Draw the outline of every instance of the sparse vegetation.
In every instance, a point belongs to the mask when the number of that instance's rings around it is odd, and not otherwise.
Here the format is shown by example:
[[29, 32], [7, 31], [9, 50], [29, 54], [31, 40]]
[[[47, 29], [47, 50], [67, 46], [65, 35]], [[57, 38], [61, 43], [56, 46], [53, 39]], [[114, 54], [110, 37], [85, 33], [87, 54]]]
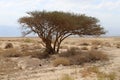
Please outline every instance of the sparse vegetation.
[[117, 48], [120, 48], [120, 43], [119, 41], [116, 45]]
[[18, 57], [22, 56], [21, 51], [20, 53], [17, 49], [13, 48], [10, 48], [12, 49], [9, 49], [2, 51], [0, 55], [4, 57]]
[[5, 49], [13, 48], [13, 44], [12, 43], [8, 43], [5, 45]]
[[61, 65], [65, 66], [69, 66], [70, 64], [70, 63], [69, 59], [62, 57], [60, 57], [56, 59], [53, 61], [53, 66], [57, 67], [57, 66]]
[[[44, 80], [48, 78], [45, 76], [50, 76], [50, 80], [77, 80], [81, 79], [88, 80], [95, 80], [93, 79], [100, 80], [119, 80], [119, 54], [120, 50], [116, 48], [118, 43], [119, 45], [119, 41], [115, 42], [110, 41], [107, 43], [111, 43], [113, 47], [104, 47], [105, 45], [103, 44], [109, 40], [105, 40], [104, 42], [103, 39], [93, 39], [93, 40], [89, 37], [90, 41], [83, 38], [84, 39], [75, 39], [70, 38], [64, 42], [68, 42], [68, 44], [66, 44], [62, 43], [62, 46], [66, 46], [68, 48], [61, 48], [61, 53], [52, 55], [48, 55], [48, 53], [44, 51], [46, 50], [42, 44], [38, 44], [38, 42], [22, 42], [27, 38], [22, 38], [22, 40], [20, 39], [12, 41], [11, 39], [7, 40], [1, 41], [2, 45], [0, 45], [0, 79], [3, 79], [3, 76], [5, 80], [16, 78], [15, 79], [17, 80], [18, 78], [22, 80], [24, 75], [26, 80], [27, 79], [29, 78], [32, 79], [39, 79]], [[91, 45], [91, 41], [96, 40], [103, 41], [102, 47], [102, 49], [100, 45]], [[15, 46], [12, 48], [5, 49], [6, 42], [7, 43], [11, 43]], [[90, 44], [89, 46], [83, 45], [80, 46], [79, 40], [81, 40], [82, 41]], [[84, 50], [86, 49], [81, 50], [82, 47], [85, 47], [89, 49], [90, 50]], [[98, 48], [99, 49], [92, 49], [92, 46], [94, 46]], [[75, 45], [70, 44], [73, 42], [76, 42]], [[40, 75], [46, 75], [44, 76], [38, 76], [38, 71]], [[26, 71], [25, 75], [21, 73], [24, 73], [24, 70]], [[16, 77], [14, 76], [21, 74], [20, 76]], [[34, 38], [36, 39], [31, 39], [38, 41], [38, 39]], [[36, 65], [31, 65], [35, 62]], [[23, 66], [22, 67], [18, 65], [20, 64]], [[64, 74], [68, 74], [67, 77], [65, 77], [66, 75]], [[63, 76], [59, 76], [62, 74], [63, 74]], [[31, 67], [27, 67], [25, 66], [30, 66]], [[102, 52], [105, 51], [106, 53]], [[27, 68], [24, 68], [24, 66], [26, 67]], [[107, 57], [111, 56], [110, 57], [110, 58]], [[9, 77], [6, 76], [9, 75]], [[35, 59], [38, 58], [40, 59]], [[105, 61], [108, 60], [110, 61]], [[28, 70], [30, 69], [31, 71]], [[11, 75], [12, 73], [12, 77]]]
[[93, 62], [100, 61], [104, 61], [108, 60], [108, 56], [101, 51], [92, 50], [90, 51], [84, 52], [77, 49], [71, 48], [72, 49], [67, 49], [69, 50], [58, 55], [61, 57], [65, 57], [69, 59], [71, 64], [73, 65], [76, 64], [74, 65], [78, 65], [88, 62]]
[[67, 46], [63, 45], [65, 46], [60, 46], [60, 49], [68, 49], [68, 46]]
[[81, 48], [81, 50], [88, 50], [88, 48], [84, 46], [84, 47]]
[[29, 43], [33, 43], [35, 41], [29, 38], [27, 38], [23, 40], [25, 41], [23, 42]]
[[96, 46], [101, 45], [104, 43], [102, 41], [98, 40], [94, 40], [90, 43], [92, 43], [92, 45], [98, 45]]
[[116, 74], [113, 72], [108, 73], [108, 74], [103, 72], [99, 72], [97, 75], [98, 80], [116, 80]]
[[100, 61], [104, 61], [109, 60], [108, 55], [101, 51], [92, 50], [88, 52], [89, 56], [88, 57], [92, 63], [92, 60], [94, 62], [100, 60]]
[[89, 46], [91, 44], [87, 43], [83, 42], [85, 43], [82, 43], [79, 45], [84, 46]]
[[60, 80], [74, 80], [74, 78], [73, 78], [69, 75], [68, 74], [64, 74], [64, 76], [63, 74]]
[[80, 73], [82, 73], [82, 77], [92, 76], [90, 75], [93, 73], [95, 73], [97, 77], [98, 80], [115, 80], [116, 78], [116, 74], [113, 72], [108, 73], [102, 72], [100, 71], [99, 67], [95, 66], [91, 66], [93, 67], [89, 67], [85, 69]]

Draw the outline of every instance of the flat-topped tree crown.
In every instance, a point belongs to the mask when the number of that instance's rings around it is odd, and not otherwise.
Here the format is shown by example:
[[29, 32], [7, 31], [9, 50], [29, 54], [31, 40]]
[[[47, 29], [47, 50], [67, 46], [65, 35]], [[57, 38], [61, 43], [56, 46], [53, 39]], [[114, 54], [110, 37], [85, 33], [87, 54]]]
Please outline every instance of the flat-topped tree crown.
[[[68, 37], [72, 35], [77, 35], [81, 36], [86, 35], [92, 36], [93, 35], [98, 35], [105, 34], [105, 32], [103, 28], [99, 23], [99, 21], [98, 19], [94, 17], [90, 17], [83, 14], [77, 14], [66, 12], [52, 11], [54, 12], [40, 11], [34, 11], [32, 12], [27, 12], [28, 16], [21, 17], [18, 22], [21, 24], [22, 24], [23, 30], [24, 35], [30, 34], [32, 32], [36, 33], [42, 40], [44, 42], [46, 49], [46, 51], [50, 54], [56, 53], [57, 52], [58, 54], [60, 46], [60, 45], [63, 40]], [[53, 46], [51, 45], [53, 40], [54, 40], [53, 45]]]

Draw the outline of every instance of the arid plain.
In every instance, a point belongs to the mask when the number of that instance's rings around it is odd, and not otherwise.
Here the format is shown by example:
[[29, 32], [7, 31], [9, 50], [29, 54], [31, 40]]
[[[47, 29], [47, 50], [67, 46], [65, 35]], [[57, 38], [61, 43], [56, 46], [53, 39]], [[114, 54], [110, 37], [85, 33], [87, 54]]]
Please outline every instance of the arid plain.
[[27, 37], [29, 38], [0, 38], [0, 80], [120, 80], [120, 38], [118, 37], [109, 37], [99, 38], [100, 37], [93, 38], [67, 38], [66, 40], [62, 42], [60, 49], [60, 53], [58, 54], [51, 55], [48, 57], [46, 57], [45, 52], [43, 55], [43, 50], [44, 52], [45, 48], [42, 41], [38, 38], [31, 38]]

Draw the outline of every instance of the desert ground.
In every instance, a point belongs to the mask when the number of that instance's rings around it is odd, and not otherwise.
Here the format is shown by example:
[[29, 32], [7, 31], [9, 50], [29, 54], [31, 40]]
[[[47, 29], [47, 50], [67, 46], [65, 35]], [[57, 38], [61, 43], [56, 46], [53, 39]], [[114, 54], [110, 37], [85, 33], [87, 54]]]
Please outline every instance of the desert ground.
[[[27, 37], [29, 38], [0, 38], [0, 80], [120, 80], [120, 38], [118, 37], [110, 37], [98, 38], [100, 37], [92, 38], [68, 38], [62, 42], [60, 49], [60, 52], [61, 53], [52, 55], [46, 58], [46, 56], [44, 55], [40, 55], [39, 52], [43, 52], [45, 48], [43, 45], [43, 42], [38, 38], [31, 38]], [[63, 56], [66, 51], [71, 49], [71, 53], [69, 50], [70, 55], [72, 52], [72, 50], [79, 50], [78, 53], [87, 54], [85, 53], [90, 52], [94, 54], [95, 51], [101, 52], [105, 54], [105, 56], [99, 55], [99, 53], [98, 53], [93, 56], [96, 56], [90, 60], [86, 61], [85, 62], [86, 58], [82, 57], [70, 57], [69, 61], [68, 58]], [[62, 57], [59, 56], [63, 53]], [[88, 58], [90, 56], [89, 54]], [[107, 57], [107, 58], [105, 57], [106, 55]], [[73, 62], [73, 63], [71, 62], [72, 60]]]

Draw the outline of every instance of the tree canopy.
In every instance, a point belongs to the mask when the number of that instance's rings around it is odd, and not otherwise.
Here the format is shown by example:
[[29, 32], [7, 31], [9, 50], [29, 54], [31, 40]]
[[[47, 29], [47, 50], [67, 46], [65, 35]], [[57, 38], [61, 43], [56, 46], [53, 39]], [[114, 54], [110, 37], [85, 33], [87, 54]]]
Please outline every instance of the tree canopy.
[[58, 54], [60, 46], [60, 45], [63, 40], [72, 35], [77, 35], [82, 36], [86, 35], [90, 36], [97, 35], [105, 34], [104, 28], [99, 24], [99, 20], [97, 18], [89, 16], [87, 16], [84, 14], [77, 14], [66, 12], [52, 11], [54, 12], [40, 11], [33, 11], [31, 12], [27, 12], [28, 15], [20, 18], [19, 19], [18, 23], [22, 24], [23, 31], [24, 35], [30, 34], [32, 32], [36, 33], [42, 40], [44, 42], [46, 49], [49, 54], [52, 54], [57, 52]]

